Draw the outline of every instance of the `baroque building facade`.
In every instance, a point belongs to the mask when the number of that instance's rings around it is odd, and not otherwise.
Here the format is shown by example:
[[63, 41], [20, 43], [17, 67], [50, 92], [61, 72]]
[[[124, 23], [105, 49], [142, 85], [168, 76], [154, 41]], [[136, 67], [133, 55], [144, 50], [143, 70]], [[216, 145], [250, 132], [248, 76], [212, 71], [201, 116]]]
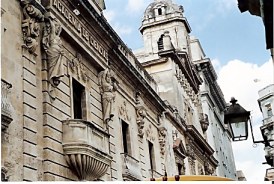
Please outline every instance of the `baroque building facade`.
[[206, 136], [209, 143], [213, 148], [215, 150], [214, 155], [219, 163], [217, 169], [217, 175], [232, 178], [236, 178], [237, 176], [236, 168], [233, 153], [231, 142], [231, 133], [228, 126], [224, 124], [223, 118], [225, 109], [226, 109], [227, 105], [224, 99], [224, 96], [217, 82], [217, 75], [210, 59], [205, 57], [205, 55], [200, 43], [199, 40], [192, 36], [191, 42], [192, 54], [193, 61], [203, 81], [202, 85], [200, 87], [200, 91], [202, 107], [204, 115], [205, 124], [209, 127], [206, 132]]
[[[198, 69], [202, 66], [198, 59], [193, 59], [195, 50], [191, 48], [190, 27], [183, 13], [183, 7], [173, 4], [171, 0], [153, 1], [146, 10], [140, 31], [143, 33], [145, 49], [134, 54], [125, 44], [107, 22], [102, 13], [105, 8], [104, 0], [64, 0], [14, 0], [10, 1], [4, 0], [1, 5], [2, 30], [1, 75], [1, 175], [2, 181], [68, 181], [101, 180], [105, 181], [126, 180], [145, 180], [166, 175], [213, 175], [224, 176], [235, 179], [234, 174], [226, 175], [219, 165], [227, 159], [221, 160], [216, 151], [220, 145], [213, 141], [209, 130], [213, 128], [217, 116], [222, 116], [223, 100], [221, 92], [214, 88], [212, 108], [216, 106], [221, 113], [216, 115], [204, 104], [200, 87], [204, 83], [203, 75], [209, 75]], [[230, 146], [229, 136], [223, 128], [222, 139]], [[230, 161], [234, 163], [232, 150], [227, 148]], [[204, 101], [212, 100], [205, 96]], [[219, 120], [217, 127], [223, 125]], [[216, 83], [214, 76], [211, 82]]]

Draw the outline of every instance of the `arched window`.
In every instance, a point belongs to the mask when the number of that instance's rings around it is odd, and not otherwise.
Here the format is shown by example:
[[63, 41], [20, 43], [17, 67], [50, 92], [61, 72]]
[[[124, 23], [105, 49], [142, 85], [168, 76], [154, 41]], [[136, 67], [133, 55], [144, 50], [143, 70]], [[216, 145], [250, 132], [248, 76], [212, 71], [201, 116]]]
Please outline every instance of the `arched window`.
[[162, 15], [162, 9], [160, 8], [158, 8], [158, 15]]

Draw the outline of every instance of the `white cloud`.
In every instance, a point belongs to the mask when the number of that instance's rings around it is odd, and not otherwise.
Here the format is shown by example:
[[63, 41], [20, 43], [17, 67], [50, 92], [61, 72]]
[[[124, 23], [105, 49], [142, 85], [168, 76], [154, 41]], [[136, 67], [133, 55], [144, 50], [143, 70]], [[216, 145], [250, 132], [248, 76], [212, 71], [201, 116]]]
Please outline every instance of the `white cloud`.
[[251, 111], [251, 114], [254, 121], [260, 119], [261, 115], [257, 100], [259, 98], [258, 91], [263, 88], [272, 83], [273, 83], [272, 79], [273, 73], [273, 66], [271, 60], [265, 63], [261, 67], [256, 64], [247, 63], [239, 60], [233, 60], [228, 62], [225, 66], [222, 67], [218, 74], [218, 82], [224, 94], [226, 101], [229, 102], [231, 97], [235, 97], [238, 101], [238, 103], [242, 105], [245, 109]]
[[222, 12], [226, 11], [231, 10], [231, 9], [236, 7], [236, 9], [238, 5], [237, 0], [219, 0], [214, 2], [216, 2], [217, 11], [220, 12]]
[[[248, 161], [239, 162], [237, 165], [243, 172], [246, 177], [247, 181], [253, 181], [251, 182], [258, 181], [263, 182], [265, 174], [267, 168], [265, 165], [261, 164], [256, 164], [256, 160], [250, 160]], [[257, 165], [255, 167], [254, 164], [255, 164]]]
[[[247, 110], [251, 111], [252, 119], [253, 129], [255, 140], [262, 140], [262, 138], [259, 127], [262, 125], [262, 114], [260, 111], [259, 106], [257, 101], [259, 97], [257, 92], [268, 85], [273, 83], [273, 65], [271, 59], [267, 62], [260, 66], [256, 64], [249, 63], [237, 60], [230, 61], [218, 71], [218, 82], [225, 96], [226, 101], [229, 102], [231, 97], [234, 96], [243, 107]], [[235, 142], [232, 144], [236, 165], [237, 170], [242, 170], [244, 173], [248, 181], [263, 181], [265, 174], [265, 170], [270, 167], [267, 165], [263, 165], [262, 162], [265, 162], [264, 155], [264, 144], [258, 144], [256, 148], [253, 147], [253, 143], [251, 135], [250, 128], [249, 129], [249, 140], [240, 142]], [[217, 59], [216, 59], [211, 62], [218, 64], [219, 63]]]
[[131, 13], [133, 12], [137, 13], [135, 12], [142, 12], [143, 14], [144, 10], [145, 5], [146, 7], [147, 1], [145, 4], [145, 0], [128, 0], [128, 3], [126, 7], [126, 11], [131, 12]]

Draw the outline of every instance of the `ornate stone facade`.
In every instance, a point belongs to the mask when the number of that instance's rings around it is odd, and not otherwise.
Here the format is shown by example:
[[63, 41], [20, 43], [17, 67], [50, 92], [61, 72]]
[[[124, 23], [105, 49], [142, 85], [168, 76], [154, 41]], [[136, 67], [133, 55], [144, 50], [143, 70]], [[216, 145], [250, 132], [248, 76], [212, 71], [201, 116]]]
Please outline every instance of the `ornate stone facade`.
[[[148, 39], [145, 44], [146, 48], [142, 56], [131, 51], [105, 20], [101, 11], [106, 8], [104, 1], [81, 1], [67, 0], [34, 1], [21, 0], [19, 4], [17, 1], [3, 1], [1, 5], [2, 22], [4, 31], [2, 45], [8, 45], [2, 48], [1, 56], [5, 62], [2, 62], [2, 139], [2, 166], [1, 171], [2, 181], [90, 181], [143, 180], [153, 177], [162, 177], [166, 172], [170, 175], [185, 174], [213, 174], [218, 162], [214, 157], [212, 147], [208, 144], [204, 126], [199, 123], [206, 119], [199, 119], [199, 114], [202, 113], [199, 86], [202, 82], [190, 56], [189, 34], [190, 28], [183, 14], [183, 8], [167, 0], [155, 1], [148, 6], [141, 29], [143, 36]], [[178, 31], [178, 44], [174, 42], [176, 37], [172, 29], [164, 29], [174, 25]], [[158, 21], [159, 12], [163, 13], [163, 27], [159, 26]], [[167, 21], [166, 13], [171, 14], [172, 18]], [[151, 34], [151, 28], [156, 30], [155, 34]], [[13, 40], [14, 44], [6, 44]], [[165, 91], [166, 86], [171, 90]], [[11, 76], [10, 71], [15, 71]]]

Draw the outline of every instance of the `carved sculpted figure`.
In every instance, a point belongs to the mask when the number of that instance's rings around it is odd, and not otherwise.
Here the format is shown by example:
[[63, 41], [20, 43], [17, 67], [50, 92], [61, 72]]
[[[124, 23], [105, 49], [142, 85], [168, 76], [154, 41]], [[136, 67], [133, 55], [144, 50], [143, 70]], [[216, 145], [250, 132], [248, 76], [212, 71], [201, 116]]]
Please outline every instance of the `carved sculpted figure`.
[[98, 78], [99, 76], [99, 83], [100, 91], [102, 96], [103, 110], [103, 116], [104, 122], [108, 122], [114, 115], [114, 104], [113, 106], [115, 99], [115, 93], [114, 93], [117, 89], [118, 88], [116, 84], [112, 79], [113, 77], [109, 69], [107, 69], [99, 73]]
[[[62, 42], [60, 38], [60, 34], [62, 29], [60, 24], [58, 23], [56, 19], [50, 18], [48, 18], [45, 22], [44, 32], [42, 41], [43, 47], [46, 53], [47, 57], [48, 77], [51, 86], [56, 88], [58, 86], [60, 82], [60, 78], [64, 76], [63, 62], [63, 58], [64, 52], [62, 46]], [[51, 93], [53, 89], [49, 89], [50, 93]]]

